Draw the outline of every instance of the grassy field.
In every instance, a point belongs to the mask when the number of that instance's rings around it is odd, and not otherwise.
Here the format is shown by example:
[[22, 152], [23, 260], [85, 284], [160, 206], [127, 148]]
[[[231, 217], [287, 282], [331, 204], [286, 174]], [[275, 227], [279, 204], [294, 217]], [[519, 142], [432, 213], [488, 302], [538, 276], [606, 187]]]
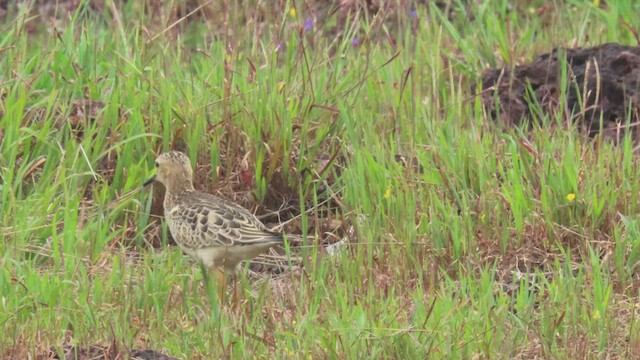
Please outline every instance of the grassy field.
[[[0, 39], [0, 358], [46, 358], [51, 350], [62, 354], [65, 346], [97, 346], [124, 357], [133, 349], [152, 349], [180, 359], [242, 358], [320, 359], [389, 358], [407, 359], [506, 358], [640, 358], [640, 237], [639, 166], [629, 138], [618, 146], [585, 138], [560, 112], [536, 119], [541, 125], [528, 129], [505, 128], [489, 119], [472, 88], [485, 68], [521, 64], [557, 46], [589, 46], [613, 41], [634, 45], [633, 28], [640, 28], [636, 1], [538, 1], [455, 1], [447, 8], [392, 0], [384, 12], [365, 12], [356, 5], [339, 8], [316, 2], [225, 2], [226, 6], [144, 8], [141, 1], [107, 5], [98, 11], [87, 6], [49, 19], [18, 8], [3, 22]], [[238, 309], [222, 303], [203, 286], [201, 269], [172, 244], [161, 218], [161, 186], [135, 192], [152, 173], [154, 156], [171, 148], [186, 151], [196, 168], [195, 188], [231, 199], [256, 212], [268, 226], [311, 238], [304, 245], [293, 244], [287, 252], [292, 259], [284, 271], [274, 274], [246, 269], [240, 277], [241, 303]], [[344, 251], [321, 257], [319, 248], [344, 240]]]

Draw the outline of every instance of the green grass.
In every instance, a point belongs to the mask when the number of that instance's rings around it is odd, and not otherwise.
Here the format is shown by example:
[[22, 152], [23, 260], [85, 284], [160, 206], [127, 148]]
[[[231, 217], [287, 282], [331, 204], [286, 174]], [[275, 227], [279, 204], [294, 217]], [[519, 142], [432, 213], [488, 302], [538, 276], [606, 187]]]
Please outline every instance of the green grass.
[[[275, 10], [264, 3], [248, 4], [232, 1], [227, 25], [221, 26], [225, 11], [211, 15], [215, 22], [193, 17], [162, 33], [175, 19], [168, 17], [153, 21], [133, 1], [101, 17], [84, 6], [56, 26], [22, 12], [6, 20], [0, 33], [0, 325], [0, 358], [28, 358], [71, 345], [116, 345], [119, 351], [150, 348], [178, 358], [532, 358], [640, 357], [639, 289], [640, 239], [639, 167], [629, 138], [618, 146], [585, 139], [576, 128], [559, 129], [562, 114], [542, 115], [531, 130], [506, 129], [492, 122], [470, 89], [485, 68], [520, 63], [558, 46], [588, 46], [611, 41], [635, 43], [623, 20], [638, 29], [638, 6], [630, 0], [595, 7], [591, 1], [557, 1], [540, 15], [535, 9], [549, 2], [464, 1], [472, 18], [466, 18], [462, 1], [452, 1], [450, 15], [434, 7], [417, 6], [417, 20], [397, 4], [379, 15], [323, 9], [313, 14], [300, 2], [294, 17], [287, 7]], [[152, 174], [154, 156], [173, 147], [187, 152], [196, 167], [196, 188], [235, 200], [265, 216], [270, 225], [289, 220], [286, 230], [314, 236], [321, 245], [347, 238], [349, 250], [331, 261], [312, 261], [275, 277], [241, 277], [241, 308], [221, 307], [203, 286], [200, 269], [175, 246], [167, 246], [167, 228], [157, 221], [159, 193], [154, 201], [149, 190], [125, 197]], [[104, 103], [97, 119], [77, 115], [77, 101], [86, 98]], [[313, 32], [300, 32], [308, 16], [316, 17]], [[313, 256], [314, 245], [290, 250]], [[396, 154], [405, 156], [407, 164], [396, 161]], [[261, 22], [252, 16], [263, 11]]]

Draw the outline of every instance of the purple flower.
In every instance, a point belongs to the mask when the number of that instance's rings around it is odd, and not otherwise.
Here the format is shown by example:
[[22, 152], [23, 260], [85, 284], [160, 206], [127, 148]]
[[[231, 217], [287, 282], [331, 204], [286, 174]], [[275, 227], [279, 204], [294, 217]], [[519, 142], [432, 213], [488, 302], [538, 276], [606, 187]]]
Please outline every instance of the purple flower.
[[276, 52], [279, 52], [282, 48], [282, 46], [283, 48], [282, 43], [278, 43], [275, 49]]
[[418, 16], [417, 10], [413, 9], [410, 12], [410, 16], [414, 18], [417, 18]]
[[354, 39], [352, 40], [352, 44], [355, 48], [356, 47], [359, 45], [359, 41], [358, 37], [354, 37]]
[[305, 19], [304, 28], [304, 32], [308, 32], [312, 30], [313, 28], [313, 18], [310, 17]]

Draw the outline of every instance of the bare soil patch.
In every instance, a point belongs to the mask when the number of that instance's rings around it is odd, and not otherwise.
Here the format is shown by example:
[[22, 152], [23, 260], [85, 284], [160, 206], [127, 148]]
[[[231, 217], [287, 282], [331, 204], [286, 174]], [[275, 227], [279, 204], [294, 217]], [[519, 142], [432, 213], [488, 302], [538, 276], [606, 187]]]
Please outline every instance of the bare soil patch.
[[[616, 43], [609, 43], [590, 48], [557, 48], [550, 52], [540, 55], [528, 64], [512, 67], [489, 69], [482, 75], [482, 101], [488, 113], [494, 118], [499, 118], [508, 125], [519, 125], [528, 123], [547, 113], [561, 112], [569, 122], [577, 121], [581, 128], [591, 136], [597, 134], [602, 127], [603, 135], [618, 143], [627, 130], [632, 132], [634, 140], [638, 139], [638, 128], [640, 97], [640, 46], [627, 46]], [[561, 109], [563, 90], [566, 97], [566, 107]]]

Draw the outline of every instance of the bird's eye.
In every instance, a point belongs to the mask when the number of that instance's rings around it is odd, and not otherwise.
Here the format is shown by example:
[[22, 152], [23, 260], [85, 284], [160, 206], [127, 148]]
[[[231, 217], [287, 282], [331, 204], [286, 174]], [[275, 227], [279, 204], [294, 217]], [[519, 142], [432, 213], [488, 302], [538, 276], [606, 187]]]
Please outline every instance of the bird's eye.
[[159, 164], [156, 160], [155, 165], [157, 169], [159, 166]]

